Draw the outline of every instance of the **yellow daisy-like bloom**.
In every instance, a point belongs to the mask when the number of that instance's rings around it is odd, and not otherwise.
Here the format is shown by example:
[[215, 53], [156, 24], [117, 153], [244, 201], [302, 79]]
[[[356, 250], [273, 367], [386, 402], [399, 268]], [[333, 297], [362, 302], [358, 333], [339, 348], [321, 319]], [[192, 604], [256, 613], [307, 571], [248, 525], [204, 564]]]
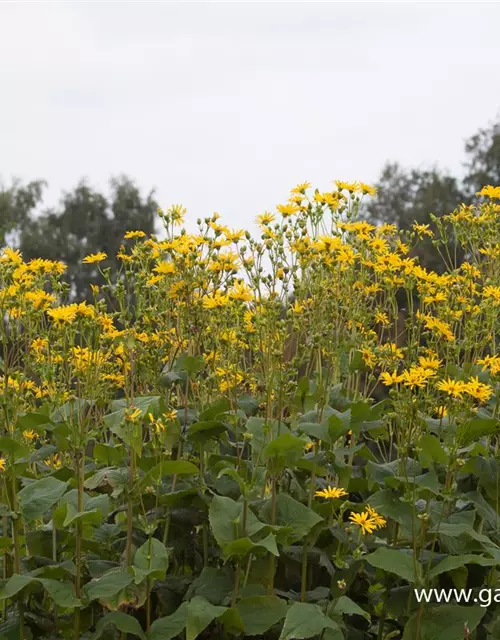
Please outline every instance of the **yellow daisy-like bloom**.
[[141, 230], [133, 230], [125, 233], [124, 238], [125, 239], [141, 238], [146, 236], [145, 232]]
[[416, 223], [412, 225], [412, 227], [417, 233], [420, 237], [427, 236], [431, 237], [431, 239], [434, 235], [434, 234], [432, 230], [431, 231], [428, 224], [420, 224]]
[[484, 196], [493, 199], [500, 199], [500, 186], [496, 186], [488, 185], [481, 189], [481, 191], [477, 192], [476, 195], [480, 196]]
[[377, 513], [375, 509], [373, 509], [370, 505], [366, 505], [366, 510], [378, 528], [383, 528], [386, 526], [387, 522], [385, 518], [381, 515]]
[[6, 468], [6, 462], [5, 458], [1, 457], [0, 458], [0, 472], [4, 472]]
[[436, 386], [437, 389], [442, 391], [455, 398], [461, 398], [465, 390], [465, 383], [462, 381], [456, 381], [451, 378], [447, 378], [446, 380], [442, 380], [437, 383]]
[[486, 402], [490, 398], [493, 393], [493, 389], [489, 385], [479, 382], [477, 375], [476, 377], [471, 377], [468, 382], [464, 386], [464, 391], [469, 395], [477, 400], [481, 402]]
[[344, 497], [349, 494], [342, 488], [333, 487], [329, 485], [328, 487], [322, 490], [315, 491], [315, 497], [322, 497], [326, 499], [336, 499]]
[[360, 527], [363, 535], [373, 533], [377, 529], [377, 525], [374, 519], [370, 515], [368, 511], [365, 511], [361, 513], [351, 513], [349, 517], [350, 521]]
[[404, 377], [401, 373], [399, 376], [395, 370], [392, 374], [388, 372], [381, 373], [380, 380], [385, 386], [390, 386], [394, 384], [397, 384], [403, 381]]
[[262, 214], [257, 216], [256, 220], [259, 225], [268, 225], [275, 221], [275, 217], [272, 213], [266, 212]]
[[97, 263], [104, 261], [107, 257], [107, 254], [103, 252], [99, 252], [94, 254], [90, 254], [84, 258], [83, 258], [82, 262], [86, 264], [90, 264]]
[[171, 274], [175, 272], [175, 267], [173, 263], [168, 261], [164, 261], [160, 263], [153, 269], [156, 273], [163, 275]]
[[447, 408], [443, 405], [441, 405], [435, 408], [436, 417], [441, 419], [447, 416], [448, 414]]
[[69, 305], [65, 306], [59, 307], [52, 309], [48, 309], [47, 314], [57, 326], [61, 326], [65, 324], [69, 324], [75, 320], [77, 313], [77, 309], [76, 305]]
[[24, 438], [28, 441], [30, 441], [35, 440], [38, 436], [38, 434], [33, 430], [24, 430], [22, 434]]

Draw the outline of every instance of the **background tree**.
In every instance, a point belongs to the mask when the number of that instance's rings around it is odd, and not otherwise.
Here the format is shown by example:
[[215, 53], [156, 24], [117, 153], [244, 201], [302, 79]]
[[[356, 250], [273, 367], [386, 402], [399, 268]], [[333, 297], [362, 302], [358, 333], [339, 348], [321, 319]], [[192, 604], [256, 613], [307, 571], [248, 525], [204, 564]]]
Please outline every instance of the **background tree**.
[[7, 235], [18, 232], [27, 222], [35, 209], [42, 202], [43, 189], [46, 185], [45, 181], [39, 180], [31, 182], [24, 186], [18, 181], [14, 181], [10, 187], [0, 186], [0, 247], [7, 243]]
[[123, 240], [124, 233], [129, 230], [140, 229], [149, 234], [155, 231], [155, 214], [158, 206], [151, 191], [145, 198], [134, 183], [126, 176], [111, 180], [111, 196], [109, 200], [82, 180], [73, 191], [65, 193], [58, 208], [47, 211], [23, 225], [20, 234], [19, 245], [25, 259], [37, 257], [64, 261], [67, 265], [66, 279], [71, 288], [71, 294], [74, 299], [80, 300], [91, 297], [90, 285], [96, 282], [98, 271], [95, 265], [82, 264], [82, 260], [87, 254], [105, 252], [109, 258], [100, 266], [116, 269], [116, 255]]
[[466, 170], [466, 174], [464, 178], [464, 187], [470, 199], [473, 198], [476, 192], [486, 185], [500, 186], [500, 120], [481, 130], [467, 140], [465, 145], [466, 159], [465, 166]]
[[[405, 169], [397, 163], [387, 163], [384, 167], [376, 185], [378, 190], [377, 197], [371, 200], [367, 207], [367, 217], [375, 223], [383, 222], [397, 225], [401, 229], [405, 230], [410, 229], [415, 222], [419, 224], [430, 224], [430, 214], [441, 215], [452, 212], [459, 203], [464, 201], [465, 195], [458, 179], [435, 168], [423, 170], [417, 169]], [[422, 264], [431, 269], [442, 269], [442, 261], [431, 240], [427, 241], [420, 243], [417, 254]]]

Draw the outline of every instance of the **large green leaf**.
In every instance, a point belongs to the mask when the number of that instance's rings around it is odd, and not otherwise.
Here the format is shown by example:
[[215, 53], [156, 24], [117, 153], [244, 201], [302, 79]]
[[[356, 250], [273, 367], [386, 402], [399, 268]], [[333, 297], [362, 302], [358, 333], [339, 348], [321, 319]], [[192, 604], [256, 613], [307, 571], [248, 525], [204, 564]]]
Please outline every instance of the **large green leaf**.
[[[275, 524], [286, 529], [282, 532], [277, 533], [279, 541], [288, 544], [292, 544], [304, 538], [322, 519], [313, 510], [299, 502], [286, 493], [280, 493], [276, 496], [275, 511]], [[262, 519], [269, 523], [271, 522], [272, 502], [270, 498], [264, 505], [260, 513]]]
[[88, 601], [91, 601], [102, 598], [111, 598], [124, 589], [133, 582], [133, 575], [131, 570], [127, 568], [116, 568], [106, 572], [100, 578], [92, 580], [84, 588]]
[[333, 612], [342, 614], [351, 615], [359, 615], [370, 621], [370, 614], [353, 601], [352, 599], [346, 596], [340, 596], [334, 605], [329, 613]]
[[13, 574], [0, 591], [0, 600], [14, 597], [30, 584], [41, 584], [57, 605], [66, 608], [73, 608], [79, 605], [79, 601], [75, 598], [73, 584], [66, 581], [39, 577], [28, 574]]
[[151, 626], [151, 630], [148, 634], [148, 640], [172, 640], [182, 633], [186, 626], [188, 611], [188, 603], [184, 601], [174, 613], [168, 616], [155, 620]]
[[259, 551], [262, 552], [267, 552], [279, 557], [279, 555], [274, 534], [270, 533], [267, 537], [254, 543], [250, 538], [246, 537], [237, 539], [222, 546], [223, 553], [226, 558], [231, 557], [242, 557], [246, 556], [251, 552], [257, 555]]
[[63, 495], [66, 491], [67, 487], [67, 483], [59, 480], [51, 476], [36, 481], [29, 484], [20, 491], [18, 495], [22, 513], [26, 521], [29, 522], [42, 517]]
[[138, 549], [135, 554], [133, 563], [136, 583], [140, 582], [149, 576], [159, 579], [163, 579], [169, 566], [169, 555], [167, 549], [161, 541], [155, 538], [151, 538]]
[[484, 556], [472, 554], [465, 554], [467, 555], [453, 556], [449, 556], [434, 566], [428, 573], [428, 578], [431, 579], [443, 573], [457, 569], [465, 566], [468, 564], [476, 564], [482, 566], [493, 566], [497, 565], [499, 561], [497, 559], [485, 558]]
[[187, 432], [187, 439], [193, 442], [203, 443], [211, 439], [215, 439], [225, 431], [228, 429], [228, 425], [220, 421], [214, 420], [208, 420], [210, 421], [199, 422], [195, 422], [190, 425]]
[[332, 629], [334, 632], [340, 629], [339, 625], [330, 618], [326, 616], [318, 605], [306, 603], [294, 603], [288, 610], [285, 621], [279, 640], [298, 640], [310, 638], [318, 636], [326, 629]]
[[[215, 495], [212, 500], [209, 511], [209, 519], [212, 531], [218, 543], [221, 547], [239, 538], [240, 536], [240, 528], [242, 525], [243, 503], [235, 501], [227, 497]], [[248, 507], [246, 521], [246, 534], [251, 537], [263, 529], [266, 525], [258, 520], [249, 507]]]
[[304, 440], [293, 435], [289, 432], [285, 432], [269, 443], [263, 450], [263, 456], [264, 460], [268, 460], [273, 470], [276, 472], [287, 466], [293, 466], [296, 461], [301, 457], [304, 449]]
[[202, 572], [191, 584], [186, 594], [185, 599], [190, 599], [196, 595], [202, 596], [213, 604], [221, 604], [228, 595], [232, 592], [234, 579], [229, 570], [229, 564], [223, 568], [207, 567], [203, 568]]
[[263, 634], [272, 627], [277, 624], [286, 616], [287, 610], [287, 605], [285, 601], [273, 595], [265, 595], [261, 596], [254, 596], [243, 598], [238, 602], [236, 607], [243, 622], [245, 635], [251, 636]]
[[[377, 568], [399, 576], [411, 583], [415, 583], [419, 578], [421, 574], [421, 565], [414, 557], [403, 550], [390, 549], [385, 547], [380, 547], [375, 551], [363, 557], [368, 563]], [[416, 567], [417, 575], [415, 572]]]
[[146, 636], [141, 627], [137, 619], [132, 616], [120, 611], [114, 611], [106, 615], [97, 622], [95, 633], [91, 636], [91, 640], [98, 640], [109, 627], [113, 627], [125, 634], [130, 633], [142, 640], [146, 640]]
[[188, 604], [187, 611], [186, 640], [195, 640], [206, 628], [210, 624], [217, 618], [221, 616], [227, 611], [227, 607], [217, 606], [213, 605], [207, 600], [199, 596], [195, 596]]
[[[465, 627], [469, 628], [469, 634], [474, 631], [488, 609], [475, 606], [470, 607], [447, 604], [433, 607], [425, 607], [419, 621], [419, 615], [416, 611], [405, 625], [403, 640], [462, 640], [466, 637]], [[420, 626], [419, 638], [417, 639], [417, 630]]]
[[419, 456], [420, 461], [425, 467], [429, 467], [432, 463], [445, 464], [448, 462], [449, 456], [445, 451], [439, 439], [435, 435], [426, 434], [421, 437], [418, 443], [418, 448], [420, 449]]
[[199, 469], [192, 463], [186, 460], [164, 460], [156, 465], [145, 474], [139, 482], [138, 484], [141, 488], [146, 486], [158, 484], [165, 475], [195, 475], [199, 473]]

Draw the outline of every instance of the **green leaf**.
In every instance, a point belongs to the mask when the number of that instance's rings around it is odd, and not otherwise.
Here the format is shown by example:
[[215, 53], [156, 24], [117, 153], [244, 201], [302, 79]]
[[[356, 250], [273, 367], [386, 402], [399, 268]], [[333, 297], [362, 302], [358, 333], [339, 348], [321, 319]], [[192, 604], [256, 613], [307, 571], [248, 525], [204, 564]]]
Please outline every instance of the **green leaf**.
[[183, 354], [176, 359], [175, 363], [173, 368], [175, 372], [186, 371], [190, 375], [195, 374], [202, 370], [205, 366], [205, 362], [201, 356], [192, 356], [185, 354]]
[[29, 522], [42, 517], [64, 494], [67, 488], [67, 483], [59, 480], [51, 476], [31, 483], [25, 487], [19, 492], [18, 497], [23, 515], [26, 521]]
[[57, 605], [66, 608], [73, 608], [79, 605], [79, 601], [75, 598], [73, 585], [65, 581], [37, 577], [30, 574], [14, 574], [6, 583], [0, 591], [0, 600], [14, 597], [30, 584], [40, 583]]
[[[391, 549], [385, 547], [381, 547], [372, 553], [363, 556], [363, 559], [376, 568], [395, 574], [401, 577], [411, 583], [415, 583], [421, 574], [421, 567], [418, 561], [411, 555], [401, 550]], [[418, 575], [415, 575], [415, 566], [417, 567]]]
[[[218, 543], [221, 548], [225, 545], [239, 538], [239, 534], [243, 510], [243, 503], [235, 501], [227, 497], [215, 495], [212, 500], [209, 510], [209, 520], [212, 531]], [[263, 529], [266, 525], [258, 520], [252, 511], [248, 507], [247, 511], [246, 528], [246, 534], [251, 537]]]
[[228, 564], [225, 568], [204, 567], [201, 573], [191, 584], [185, 596], [186, 601], [197, 595], [203, 597], [208, 600], [213, 604], [221, 604], [228, 595], [233, 590], [233, 578], [228, 569]]
[[33, 576], [24, 574], [15, 574], [11, 576], [0, 590], [0, 600], [4, 600], [8, 598], [12, 598], [14, 596], [24, 589], [24, 588], [34, 581]]
[[237, 603], [236, 608], [243, 622], [244, 630], [245, 635], [253, 636], [263, 634], [281, 621], [286, 616], [287, 610], [287, 602], [273, 595], [265, 595], [263, 596], [254, 596], [243, 598]]
[[153, 576], [156, 579], [163, 579], [169, 566], [169, 555], [167, 550], [162, 542], [155, 538], [152, 538], [146, 542], [136, 551], [133, 561], [137, 584], [149, 576]]
[[388, 489], [384, 489], [377, 492], [370, 497], [370, 505], [378, 512], [386, 517], [394, 520], [409, 530], [412, 529], [413, 514], [411, 506], [408, 502], [404, 502], [396, 493]]
[[370, 614], [358, 605], [350, 598], [346, 596], [340, 596], [335, 605], [330, 611], [333, 612], [348, 615], [358, 615], [364, 617], [369, 623], [371, 619]]
[[0, 453], [6, 455], [10, 458], [15, 462], [21, 459], [26, 457], [29, 453], [29, 447], [25, 443], [19, 442], [11, 436], [4, 435], [6, 436], [0, 436]]
[[[296, 542], [304, 538], [312, 529], [315, 526], [322, 521], [322, 518], [311, 509], [296, 500], [286, 493], [280, 493], [276, 496], [275, 509], [275, 525], [287, 528], [282, 532], [277, 533], [279, 540], [288, 545]], [[270, 498], [263, 507], [260, 513], [262, 519], [271, 524], [272, 518], [271, 514], [272, 506], [272, 502]]]
[[72, 584], [66, 581], [57, 580], [48, 578], [38, 578], [39, 581], [52, 599], [53, 599], [56, 605], [65, 608], [73, 608], [79, 606], [80, 602], [74, 595], [74, 588]]
[[233, 557], [243, 557], [247, 555], [251, 552], [257, 554], [258, 551], [263, 551], [268, 552], [276, 556], [280, 556], [276, 544], [276, 538], [271, 532], [267, 537], [257, 542], [253, 542], [250, 538], [246, 537], [232, 541], [222, 546], [223, 553], [226, 558]]
[[414, 613], [406, 624], [402, 640], [417, 640], [417, 630], [420, 626], [419, 640], [463, 640], [465, 636], [464, 628], [466, 624], [471, 634], [476, 628], [487, 611], [486, 608], [471, 606], [447, 605], [431, 607], [425, 607], [418, 622], [418, 612]]
[[457, 437], [462, 445], [466, 445], [477, 441], [486, 436], [492, 435], [499, 432], [500, 427], [500, 423], [498, 420], [491, 418], [475, 418], [457, 430]]
[[212, 404], [206, 409], [199, 414], [199, 420], [203, 422], [215, 420], [219, 416], [231, 410], [231, 404], [227, 398], [222, 398]]
[[428, 578], [431, 579], [441, 574], [464, 566], [468, 564], [476, 564], [482, 566], [495, 566], [500, 562], [496, 559], [486, 558], [483, 556], [472, 554], [464, 554], [466, 555], [453, 556], [449, 556], [437, 564], [429, 571]]
[[423, 435], [418, 442], [418, 448], [420, 449], [419, 458], [424, 467], [429, 467], [432, 463], [447, 464], [449, 459], [448, 455], [444, 450], [439, 440], [436, 436], [427, 434], [429, 435]]
[[304, 447], [304, 441], [296, 436], [293, 435], [289, 432], [285, 432], [272, 441], [264, 448], [263, 455], [264, 460], [269, 460], [274, 471], [278, 471], [287, 466], [292, 466], [302, 455]]
[[42, 413], [31, 412], [18, 416], [17, 421], [17, 425], [20, 430], [31, 430], [33, 429], [39, 432], [43, 431], [42, 427], [46, 425], [50, 425], [50, 417]]
[[87, 584], [84, 588], [87, 598], [89, 602], [101, 598], [111, 598], [117, 594], [133, 582], [133, 576], [131, 571], [127, 568], [116, 568], [106, 572], [99, 578], [93, 580]]
[[210, 439], [214, 439], [228, 429], [228, 426], [222, 422], [214, 420], [202, 422], [195, 422], [190, 425], [187, 432], [187, 438], [191, 441], [200, 443], [204, 443]]
[[199, 596], [195, 596], [188, 604], [187, 611], [186, 640], [195, 640], [206, 628], [215, 619], [224, 614], [228, 607], [225, 607], [212, 605], [208, 600]]
[[120, 611], [114, 611], [106, 615], [97, 622], [95, 633], [91, 636], [91, 640], [97, 640], [102, 637], [104, 631], [108, 629], [111, 626], [125, 634], [130, 633], [142, 640], [146, 640], [146, 636], [141, 627], [137, 619], [127, 614]]
[[[252, 458], [255, 464], [259, 463], [263, 465], [265, 461], [262, 458], [262, 452], [268, 442], [273, 438], [278, 438], [278, 421], [274, 420], [267, 424], [264, 418], [256, 417], [250, 417], [247, 421], [246, 428], [247, 432], [252, 436], [250, 443], [252, 450]], [[281, 426], [281, 431], [288, 431], [288, 427], [282, 423]]]
[[157, 464], [144, 475], [138, 484], [141, 488], [145, 486], [158, 484], [165, 475], [194, 475], [199, 474], [199, 469], [191, 462], [184, 460], [166, 460]]
[[294, 603], [288, 610], [285, 621], [279, 640], [291, 640], [295, 639], [299, 640], [319, 636], [325, 629], [340, 630], [339, 625], [324, 614], [322, 610], [318, 605], [306, 603]]
[[188, 603], [184, 601], [174, 613], [168, 616], [155, 620], [151, 626], [151, 630], [148, 636], [148, 640], [172, 640], [180, 635], [186, 626], [187, 618]]

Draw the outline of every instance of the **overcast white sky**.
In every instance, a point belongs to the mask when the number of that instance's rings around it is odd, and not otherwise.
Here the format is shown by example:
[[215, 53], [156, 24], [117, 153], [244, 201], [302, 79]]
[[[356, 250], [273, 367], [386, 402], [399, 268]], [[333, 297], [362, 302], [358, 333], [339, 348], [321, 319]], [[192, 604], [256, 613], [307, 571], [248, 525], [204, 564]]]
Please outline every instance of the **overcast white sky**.
[[105, 188], [110, 176], [125, 172], [145, 189], [155, 186], [161, 206], [182, 201], [188, 208], [191, 219], [218, 211], [232, 227], [247, 225], [256, 214], [285, 200], [290, 188], [304, 179], [323, 189], [335, 178], [374, 181], [386, 159], [398, 160], [407, 165], [435, 164], [458, 172], [461, 168], [464, 139], [496, 117], [500, 109], [500, 3], [342, 3], [202, 3], [48, 2], [0, 4], [0, 174], [7, 183], [13, 175], [26, 180], [46, 177], [50, 185], [46, 200], [49, 205], [85, 175], [95, 187]]

